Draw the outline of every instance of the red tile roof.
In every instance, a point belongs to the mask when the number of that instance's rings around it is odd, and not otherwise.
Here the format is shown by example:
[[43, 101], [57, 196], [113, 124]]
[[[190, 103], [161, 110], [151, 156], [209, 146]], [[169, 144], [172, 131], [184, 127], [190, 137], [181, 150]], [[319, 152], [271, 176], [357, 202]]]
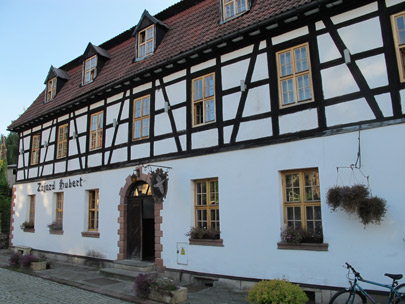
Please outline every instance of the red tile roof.
[[320, 2], [313, 0], [254, 0], [250, 11], [230, 21], [220, 24], [220, 0], [208, 0], [202, 1], [194, 0], [183, 0], [155, 16], [169, 26], [169, 28], [162, 41], [153, 55], [138, 62], [133, 62], [135, 55], [135, 40], [131, 35], [133, 28], [104, 43], [100, 46], [107, 50], [111, 56], [93, 82], [81, 87], [82, 71], [82, 61], [81, 56], [60, 68], [67, 71], [70, 77], [58, 93], [53, 101], [44, 104], [45, 89], [23, 114], [8, 127], [13, 130], [54, 111], [80, 99], [87, 95], [92, 94], [117, 82], [136, 75], [154, 67], [164, 64], [186, 52], [203, 46], [249, 27], [278, 16], [284, 12], [293, 10], [311, 2]]

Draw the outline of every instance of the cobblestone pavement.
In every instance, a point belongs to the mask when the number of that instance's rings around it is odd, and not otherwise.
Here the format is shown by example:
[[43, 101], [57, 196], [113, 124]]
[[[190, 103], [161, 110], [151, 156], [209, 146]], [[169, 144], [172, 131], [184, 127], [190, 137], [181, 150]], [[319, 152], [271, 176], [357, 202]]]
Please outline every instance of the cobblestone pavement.
[[77, 288], [60, 284], [22, 273], [0, 268], [0, 303], [9, 304], [51, 304], [60, 303], [73, 304], [71, 303], [80, 304], [80, 303], [87, 304], [93, 303], [102, 304], [125, 304], [126, 302], [95, 293], [90, 292]]

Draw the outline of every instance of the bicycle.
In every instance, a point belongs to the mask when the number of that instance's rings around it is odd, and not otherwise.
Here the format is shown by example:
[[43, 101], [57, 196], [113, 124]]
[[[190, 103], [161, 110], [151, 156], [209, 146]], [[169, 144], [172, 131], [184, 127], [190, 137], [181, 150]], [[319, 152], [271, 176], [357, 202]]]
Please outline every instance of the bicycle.
[[[368, 298], [372, 303], [376, 304], [376, 301], [360, 286], [359, 281], [370, 284], [386, 288], [390, 290], [389, 296], [386, 304], [405, 304], [405, 284], [398, 284], [398, 280], [402, 279], [403, 275], [401, 274], [394, 274], [386, 273], [385, 275], [393, 280], [391, 285], [379, 283], [363, 279], [360, 274], [351, 265], [346, 262], [346, 267], [348, 270], [347, 277], [349, 281], [350, 287], [344, 290], [339, 291], [335, 294], [334, 294], [329, 303], [330, 304], [366, 304]], [[354, 279], [350, 277], [351, 272], [354, 276]]]

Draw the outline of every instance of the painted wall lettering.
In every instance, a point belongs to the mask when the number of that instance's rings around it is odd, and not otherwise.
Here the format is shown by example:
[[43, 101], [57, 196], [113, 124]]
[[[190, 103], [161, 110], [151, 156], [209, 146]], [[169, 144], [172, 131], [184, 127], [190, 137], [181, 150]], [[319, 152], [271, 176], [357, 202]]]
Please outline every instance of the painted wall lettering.
[[71, 179], [69, 178], [68, 180], [60, 179], [58, 183], [55, 181], [49, 183], [45, 182], [41, 183], [41, 182], [37, 183], [38, 187], [36, 192], [44, 192], [57, 190], [60, 191], [65, 189], [72, 188], [82, 187], [83, 185], [83, 178], [80, 177], [79, 179]]

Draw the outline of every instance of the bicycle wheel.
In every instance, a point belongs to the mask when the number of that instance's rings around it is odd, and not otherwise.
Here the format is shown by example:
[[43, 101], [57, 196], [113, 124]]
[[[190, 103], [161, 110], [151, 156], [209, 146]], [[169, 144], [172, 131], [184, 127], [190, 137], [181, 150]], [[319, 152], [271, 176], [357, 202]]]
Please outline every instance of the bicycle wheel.
[[401, 303], [405, 303], [405, 284], [399, 284], [395, 289], [399, 294], [400, 292], [400, 296], [398, 297], [394, 295], [394, 298], [392, 302], [393, 303], [397, 304]]
[[331, 299], [329, 303], [330, 304], [366, 304], [366, 299], [363, 294], [357, 293], [354, 294], [352, 290], [344, 290], [337, 292]]

